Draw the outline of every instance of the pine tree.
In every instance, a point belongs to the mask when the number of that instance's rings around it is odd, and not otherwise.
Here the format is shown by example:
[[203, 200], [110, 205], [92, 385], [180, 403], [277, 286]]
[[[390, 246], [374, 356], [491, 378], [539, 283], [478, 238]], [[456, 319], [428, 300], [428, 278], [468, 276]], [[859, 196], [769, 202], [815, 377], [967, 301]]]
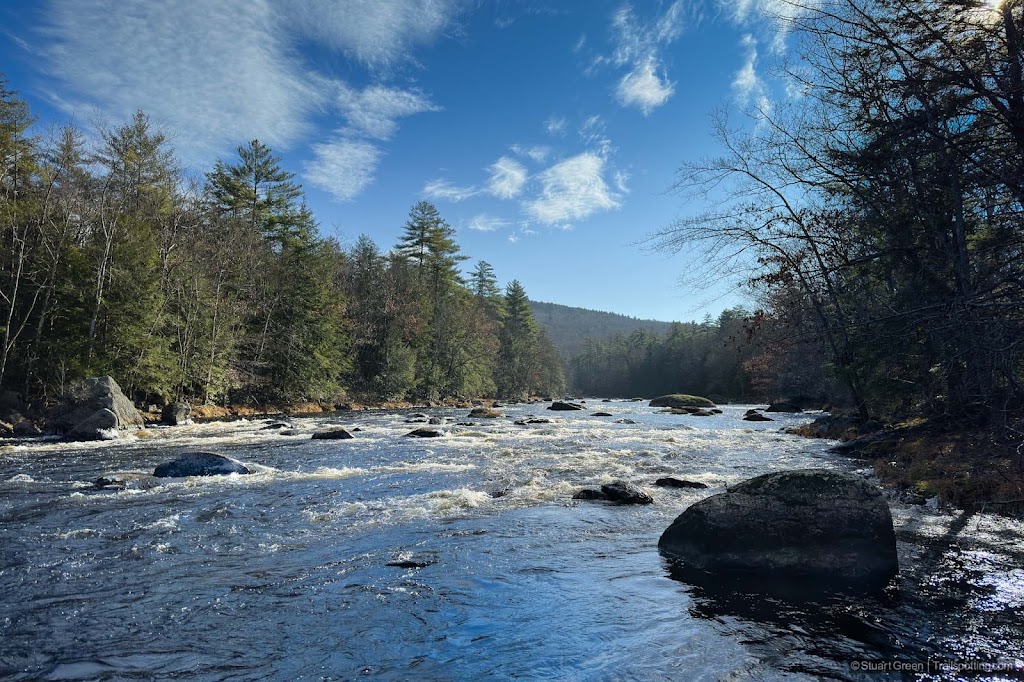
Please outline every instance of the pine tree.
[[525, 398], [529, 392], [531, 380], [531, 370], [536, 359], [537, 347], [537, 327], [524, 289], [518, 280], [514, 280], [507, 285], [504, 301], [504, 311], [500, 339], [497, 384], [498, 393], [502, 398], [517, 399]]

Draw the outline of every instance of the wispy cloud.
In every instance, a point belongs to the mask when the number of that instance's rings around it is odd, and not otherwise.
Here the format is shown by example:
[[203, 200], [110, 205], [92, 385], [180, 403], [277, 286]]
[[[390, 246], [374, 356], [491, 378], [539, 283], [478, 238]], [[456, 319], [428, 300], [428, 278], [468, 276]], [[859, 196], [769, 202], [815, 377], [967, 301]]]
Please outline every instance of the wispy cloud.
[[759, 20], [766, 22], [774, 34], [771, 46], [772, 50], [777, 52], [784, 49], [785, 41], [794, 21], [812, 11], [821, 4], [821, 0], [804, 0], [800, 3], [789, 0], [718, 0], [720, 4], [737, 24], [748, 25]]
[[565, 160], [549, 168], [539, 175], [540, 191], [536, 197], [524, 203], [525, 212], [538, 222], [549, 225], [562, 225], [586, 218], [597, 212], [615, 209], [620, 206], [618, 195], [611, 190], [604, 178], [606, 161], [602, 155], [586, 152]]
[[[458, 13], [462, 4], [459, 0], [305, 0], [301, 3], [290, 0], [272, 0], [282, 24], [300, 37], [310, 39], [330, 48], [340, 51], [371, 66], [387, 66], [407, 59], [409, 47], [431, 44]], [[201, 1], [196, 4], [205, 7], [205, 3]]]
[[470, 219], [467, 227], [472, 230], [484, 232], [492, 232], [509, 227], [512, 223], [506, 220], [499, 218], [490, 216], [486, 214], [479, 214]]
[[616, 46], [610, 60], [604, 59], [595, 60], [594, 64], [599, 65], [604, 61], [609, 61], [628, 70], [620, 79], [616, 88], [616, 98], [622, 106], [638, 108], [645, 116], [669, 100], [674, 92], [674, 85], [668, 79], [666, 70], [662, 63], [661, 51], [677, 39], [682, 31], [684, 0], [675, 0], [661, 16], [651, 21], [643, 21], [637, 17], [631, 5], [625, 5], [613, 15], [612, 27], [616, 42]]
[[762, 95], [763, 88], [756, 69], [758, 56], [756, 39], [752, 35], [748, 34], [743, 36], [741, 43], [746, 49], [744, 64], [737, 73], [733, 81], [732, 86], [737, 100], [741, 106], [748, 106], [752, 98]]
[[372, 181], [381, 156], [381, 150], [370, 142], [340, 138], [326, 143], [316, 143], [311, 146], [315, 158], [306, 164], [304, 176], [312, 185], [324, 190], [340, 201], [349, 201], [359, 195]]
[[490, 177], [488, 184], [488, 191], [497, 198], [504, 199], [512, 199], [520, 194], [528, 176], [526, 168], [518, 162], [508, 157], [502, 157], [489, 167]]
[[423, 196], [434, 199], [446, 200], [457, 203], [472, 197], [480, 193], [480, 189], [476, 187], [457, 186], [447, 180], [441, 179], [435, 179], [427, 182], [421, 192]]
[[514, 144], [509, 148], [517, 155], [528, 158], [537, 163], [543, 163], [550, 155], [552, 151], [551, 147], [543, 145], [524, 145]]
[[347, 119], [354, 132], [365, 136], [382, 140], [390, 139], [397, 131], [399, 118], [421, 113], [439, 111], [440, 107], [431, 102], [426, 96], [419, 92], [377, 85], [372, 86], [360, 91], [340, 83], [337, 104], [339, 109]]
[[603, 118], [599, 115], [594, 115], [587, 118], [581, 126], [578, 132], [579, 137], [587, 147], [604, 157], [609, 156], [613, 149], [612, 143], [606, 132], [606, 124]]
[[645, 116], [650, 114], [654, 109], [664, 104], [674, 94], [674, 85], [657, 72], [657, 64], [652, 60], [648, 60], [624, 76], [617, 86], [616, 97], [621, 105], [637, 107]]
[[550, 116], [544, 123], [545, 130], [552, 136], [560, 136], [564, 134], [567, 128], [567, 121], [564, 117]]
[[[377, 84], [357, 90], [317, 71], [295, 48], [300, 41], [313, 41], [368, 65], [373, 80], [381, 69], [411, 59], [413, 49], [437, 39], [460, 11], [462, 0], [184, 0], [170, 4], [145, 0], [50, 0], [46, 6], [47, 24], [35, 49], [43, 57], [43, 68], [55, 78], [64, 96], [53, 103], [74, 114], [97, 109], [109, 119], [123, 120], [143, 108], [172, 135], [186, 164], [202, 166], [254, 136], [282, 151], [308, 142], [314, 158], [306, 167], [307, 180], [345, 200], [370, 183], [384, 151], [366, 140], [387, 140], [395, 134], [399, 118], [440, 108], [421, 92]], [[324, 141], [313, 118], [326, 112], [344, 118], [344, 125], [330, 126]], [[344, 179], [334, 171], [344, 168], [353, 175]]]

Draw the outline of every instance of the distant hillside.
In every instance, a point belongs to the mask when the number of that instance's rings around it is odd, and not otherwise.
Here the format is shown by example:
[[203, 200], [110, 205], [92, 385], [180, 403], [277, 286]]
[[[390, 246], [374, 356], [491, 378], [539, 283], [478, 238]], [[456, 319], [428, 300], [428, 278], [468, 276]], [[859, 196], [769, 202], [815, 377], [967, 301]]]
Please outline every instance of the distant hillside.
[[663, 334], [669, 329], [671, 323], [652, 320], [643, 320], [618, 314], [542, 302], [530, 301], [531, 308], [537, 321], [547, 332], [556, 347], [567, 359], [573, 356], [586, 338], [603, 339], [617, 333], [627, 335], [638, 329], [642, 329]]

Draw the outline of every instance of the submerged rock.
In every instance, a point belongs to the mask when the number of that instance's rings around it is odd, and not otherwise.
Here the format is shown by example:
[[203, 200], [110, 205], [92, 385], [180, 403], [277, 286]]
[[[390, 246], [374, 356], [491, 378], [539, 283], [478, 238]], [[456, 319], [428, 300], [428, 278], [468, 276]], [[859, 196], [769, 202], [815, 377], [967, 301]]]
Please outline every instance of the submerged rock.
[[249, 474], [253, 472], [246, 465], [239, 461], [221, 454], [208, 452], [187, 453], [173, 460], [161, 464], [156, 467], [153, 476], [160, 478], [198, 476], [208, 476], [238, 474]]
[[890, 511], [880, 491], [861, 476], [825, 470], [806, 469], [774, 473], [747, 480], [727, 492], [709, 497], [689, 507], [665, 530], [659, 541], [659, 549], [695, 575], [714, 580], [724, 576], [749, 580], [755, 585], [769, 585], [774, 581], [790, 582], [825, 591], [874, 590], [883, 588], [898, 572], [895, 538]]
[[348, 439], [352, 439], [353, 437], [351, 433], [347, 430], [341, 427], [333, 429], [318, 431], [313, 434], [311, 438], [321, 440]]
[[558, 411], [577, 411], [585, 409], [582, 405], [570, 402], [560, 401], [555, 401], [546, 409]]
[[106, 491], [119, 491], [129, 489], [147, 489], [160, 485], [153, 475], [134, 472], [123, 472], [100, 477], [93, 482], [93, 490]]
[[408, 437], [429, 438], [436, 437], [440, 437], [444, 435], [444, 432], [433, 429], [419, 428], [405, 435]]
[[591, 415], [594, 417], [609, 417], [614, 416], [610, 413], [606, 412], [596, 412]]
[[634, 420], [626, 418], [622, 418], [615, 421], [615, 423], [622, 424], [637, 424]]
[[551, 423], [551, 420], [546, 418], [537, 418], [528, 418], [517, 420], [513, 423], [516, 425], [526, 425], [543, 424], [547, 424]]
[[608, 496], [600, 490], [586, 489], [582, 489], [573, 495], [573, 500], [609, 500]]
[[709, 486], [703, 483], [679, 479], [672, 477], [664, 477], [656, 480], [655, 485], [660, 487], [681, 488], [704, 489], [708, 488]]
[[753, 412], [745, 415], [743, 419], [744, 421], [761, 422], [767, 422], [774, 421], [774, 419], [765, 416], [757, 412]]
[[291, 424], [287, 422], [274, 422], [260, 428], [261, 431], [272, 430], [284, 429], [288, 429], [293, 428]]

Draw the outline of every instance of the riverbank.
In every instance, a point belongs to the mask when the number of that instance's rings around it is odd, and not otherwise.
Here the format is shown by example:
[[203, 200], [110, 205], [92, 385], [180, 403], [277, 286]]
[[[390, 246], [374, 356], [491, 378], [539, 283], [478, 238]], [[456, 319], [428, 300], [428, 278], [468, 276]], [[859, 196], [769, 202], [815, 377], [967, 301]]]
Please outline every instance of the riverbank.
[[880, 483], [908, 502], [921, 504], [930, 501], [968, 511], [987, 511], [1015, 517], [1024, 517], [1024, 443], [1019, 429], [1010, 426], [984, 427], [932, 420], [917, 420], [885, 427], [877, 423], [866, 427], [849, 416], [830, 415], [803, 426], [791, 428], [788, 432], [807, 437], [836, 439], [843, 442], [833, 450], [845, 456], [871, 463]]

